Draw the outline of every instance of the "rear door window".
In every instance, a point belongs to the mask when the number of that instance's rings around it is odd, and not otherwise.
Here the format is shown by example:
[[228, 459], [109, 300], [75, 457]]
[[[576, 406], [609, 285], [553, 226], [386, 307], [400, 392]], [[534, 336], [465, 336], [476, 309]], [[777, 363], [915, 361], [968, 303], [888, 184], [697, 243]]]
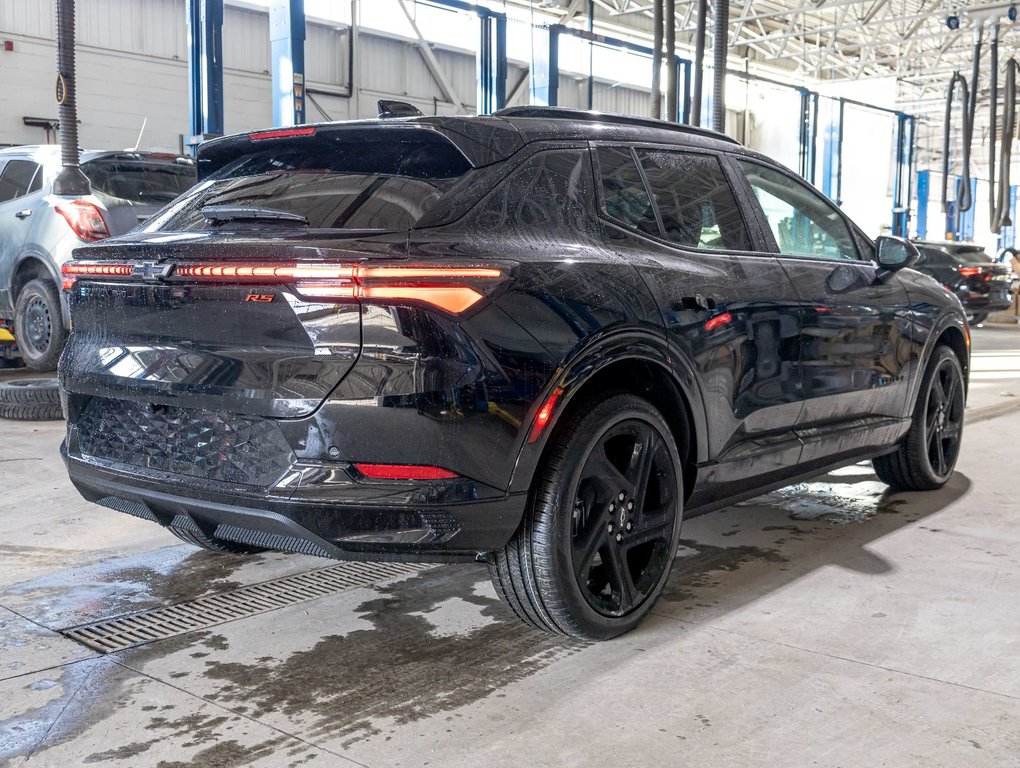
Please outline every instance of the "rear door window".
[[739, 208], [718, 158], [712, 155], [689, 152], [666, 150], [637, 149], [636, 152], [658, 211], [664, 238], [677, 245], [700, 249], [748, 251], [752, 249], [749, 236]]
[[175, 199], [196, 183], [196, 171], [193, 163], [178, 161], [174, 156], [166, 159], [143, 156], [115, 156], [98, 158], [83, 164], [82, 170], [90, 180], [94, 191], [115, 198], [138, 204], [163, 205]]
[[650, 236], [660, 237], [661, 234], [654, 210], [635, 160], [632, 149], [625, 147], [600, 146], [596, 148], [603, 198], [602, 205], [604, 213], [611, 219], [624, 226]]
[[9, 161], [0, 173], [0, 202], [4, 202], [24, 196], [41, 188], [41, 177], [40, 166], [34, 162], [25, 160], [15, 159]]

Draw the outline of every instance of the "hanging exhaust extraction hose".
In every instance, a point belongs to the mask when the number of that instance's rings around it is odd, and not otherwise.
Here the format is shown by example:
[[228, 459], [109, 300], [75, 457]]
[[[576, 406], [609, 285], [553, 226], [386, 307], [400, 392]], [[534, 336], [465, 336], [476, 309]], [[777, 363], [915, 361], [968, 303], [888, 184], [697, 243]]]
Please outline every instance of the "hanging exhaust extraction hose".
[[1012, 224], [1009, 207], [1011, 150], [1016, 127], [1016, 76], [1020, 66], [1012, 57], [1006, 64], [1005, 99], [1003, 117], [1003, 126], [999, 149], [999, 176], [997, 182], [997, 194], [994, 208], [992, 232], [997, 233], [1004, 227]]
[[725, 132], [726, 103], [725, 98], [725, 85], [729, 40], [729, 0], [716, 0], [713, 36], [713, 84], [712, 129], [721, 133]]
[[990, 83], [989, 142], [989, 169], [988, 174], [989, 198], [989, 214], [990, 228], [993, 232], [998, 230], [997, 198], [997, 191], [995, 173], [995, 163], [997, 154], [996, 137], [997, 106], [998, 92], [998, 52], [999, 22], [992, 25], [990, 52]]
[[55, 179], [53, 187], [54, 194], [64, 196], [80, 196], [89, 194], [91, 190], [90, 182], [79, 167], [79, 147], [75, 73], [75, 0], [56, 0], [57, 53], [58, 81], [58, 112], [62, 170]]
[[954, 93], [958, 85], [961, 91], [963, 110], [962, 152], [963, 168], [961, 177], [956, 186], [956, 195], [957, 211], [968, 211], [972, 203], [970, 191], [970, 143], [968, 138], [971, 133], [971, 114], [969, 110], [969, 91], [966, 79], [957, 71], [952, 76], [947, 94], [944, 126], [942, 168], [941, 202], [943, 214], [948, 211], [948, 184], [950, 169], [951, 120]]

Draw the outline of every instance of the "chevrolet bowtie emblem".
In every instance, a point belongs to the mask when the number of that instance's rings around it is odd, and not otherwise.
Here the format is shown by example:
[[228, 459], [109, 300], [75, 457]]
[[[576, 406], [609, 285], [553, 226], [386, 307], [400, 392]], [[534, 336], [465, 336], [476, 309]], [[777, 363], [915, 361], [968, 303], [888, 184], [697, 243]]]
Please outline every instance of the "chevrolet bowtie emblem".
[[139, 278], [145, 280], [154, 280], [167, 277], [171, 271], [173, 266], [172, 264], [161, 264], [149, 261], [133, 264], [132, 277]]

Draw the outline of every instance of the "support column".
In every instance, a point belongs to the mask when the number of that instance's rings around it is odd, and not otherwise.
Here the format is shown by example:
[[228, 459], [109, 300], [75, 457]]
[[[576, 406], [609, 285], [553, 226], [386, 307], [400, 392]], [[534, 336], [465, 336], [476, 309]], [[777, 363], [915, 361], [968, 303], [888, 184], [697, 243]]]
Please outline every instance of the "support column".
[[187, 143], [193, 154], [198, 144], [206, 139], [224, 135], [222, 32], [223, 12], [223, 0], [187, 0], [188, 59], [189, 109], [190, 121]]
[[927, 238], [927, 222], [930, 184], [930, 171], [924, 170], [917, 173], [917, 220], [916, 231], [918, 240]]
[[816, 162], [817, 127], [819, 98], [818, 94], [806, 89], [800, 89], [801, 103], [800, 111], [798, 167], [799, 174], [810, 183], [814, 183]]
[[271, 0], [269, 11], [273, 99], [273, 126], [286, 127], [305, 123], [305, 74], [304, 57], [305, 23], [304, 0]]
[[840, 98], [835, 118], [831, 119], [826, 129], [823, 153], [823, 174], [822, 181], [824, 194], [834, 201], [837, 205], [841, 206], [842, 157], [843, 127], [845, 108], [845, 102]]
[[[900, 113], [896, 115], [896, 153], [894, 173], [892, 223], [892, 234], [907, 238], [909, 230], [911, 187], [913, 175], [913, 153], [915, 120], [913, 116]], [[973, 237], [973, 205], [970, 212], [971, 228], [971, 237]]]

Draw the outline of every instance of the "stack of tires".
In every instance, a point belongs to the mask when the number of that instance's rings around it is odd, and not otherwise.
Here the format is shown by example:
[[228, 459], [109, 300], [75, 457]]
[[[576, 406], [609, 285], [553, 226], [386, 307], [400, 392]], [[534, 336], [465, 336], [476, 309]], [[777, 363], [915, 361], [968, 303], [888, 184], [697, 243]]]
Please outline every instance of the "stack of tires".
[[59, 389], [55, 378], [18, 378], [0, 382], [0, 418], [37, 421], [42, 420], [59, 420], [63, 418], [59, 395]]

